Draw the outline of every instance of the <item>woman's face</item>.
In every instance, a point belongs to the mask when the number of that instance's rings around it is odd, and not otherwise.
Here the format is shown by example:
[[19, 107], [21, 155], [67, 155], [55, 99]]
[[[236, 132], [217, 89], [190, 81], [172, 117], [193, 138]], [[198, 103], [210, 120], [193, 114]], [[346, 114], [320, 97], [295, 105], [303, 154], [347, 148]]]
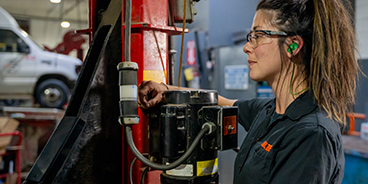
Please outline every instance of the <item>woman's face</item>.
[[280, 74], [281, 68], [281, 60], [279, 48], [278, 43], [278, 36], [269, 36], [261, 32], [254, 32], [260, 30], [279, 31], [277, 29], [270, 25], [270, 16], [263, 10], [258, 10], [255, 15], [252, 26], [253, 35], [251, 41], [247, 42], [243, 49], [246, 54], [248, 54], [248, 58], [250, 73], [250, 78], [255, 81], [267, 81], [268, 84], [272, 86], [273, 84], [276, 85], [278, 79]]

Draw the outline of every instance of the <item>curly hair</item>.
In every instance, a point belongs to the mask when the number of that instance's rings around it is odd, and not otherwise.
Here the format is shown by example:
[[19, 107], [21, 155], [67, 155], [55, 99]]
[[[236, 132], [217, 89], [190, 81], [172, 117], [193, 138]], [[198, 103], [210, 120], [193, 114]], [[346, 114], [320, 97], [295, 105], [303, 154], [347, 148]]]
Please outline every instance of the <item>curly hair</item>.
[[[307, 82], [319, 106], [327, 112], [329, 117], [345, 126], [346, 122], [346, 114], [351, 111], [355, 102], [355, 96], [358, 74], [361, 70], [357, 60], [357, 42], [354, 27], [354, 20], [350, 14], [352, 10], [350, 3], [345, 0], [261, 0], [257, 6], [257, 10], [265, 10], [272, 16], [270, 22], [274, 27], [291, 35], [299, 35], [304, 41], [304, 46], [296, 57], [301, 59], [303, 80]], [[280, 39], [279, 46], [285, 45], [285, 39]], [[280, 53], [285, 51], [281, 48]], [[281, 54], [285, 56], [285, 52]]]

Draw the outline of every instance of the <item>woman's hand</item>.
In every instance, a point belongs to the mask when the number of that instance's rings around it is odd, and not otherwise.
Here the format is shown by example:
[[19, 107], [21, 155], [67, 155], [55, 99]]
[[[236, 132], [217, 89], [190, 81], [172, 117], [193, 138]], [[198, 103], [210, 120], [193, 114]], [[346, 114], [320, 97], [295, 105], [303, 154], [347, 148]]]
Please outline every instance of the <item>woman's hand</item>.
[[138, 87], [138, 104], [139, 102], [141, 108], [147, 109], [154, 106], [162, 101], [162, 94], [167, 90], [168, 90], [166, 86], [163, 84], [158, 83], [151, 81], [142, 81], [140, 85]]

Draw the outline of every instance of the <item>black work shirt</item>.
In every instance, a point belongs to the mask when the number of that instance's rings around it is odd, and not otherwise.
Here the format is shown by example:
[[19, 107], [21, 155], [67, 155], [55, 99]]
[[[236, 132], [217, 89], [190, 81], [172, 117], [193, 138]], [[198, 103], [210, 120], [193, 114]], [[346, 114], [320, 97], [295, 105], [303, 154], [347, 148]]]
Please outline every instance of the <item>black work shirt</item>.
[[248, 133], [242, 144], [235, 161], [234, 178], [234, 184], [258, 184], [265, 183], [288, 184], [319, 183], [324, 184], [337, 183], [341, 183], [344, 171], [344, 155], [342, 145], [340, 129], [338, 123], [327, 117], [327, 113], [317, 106], [311, 92], [308, 91], [301, 95], [290, 104], [283, 115], [278, 116], [275, 120], [271, 121], [271, 117], [275, 110], [275, 99], [258, 99], [243, 101], [238, 101], [233, 105], [239, 107], [239, 119], [240, 123]]

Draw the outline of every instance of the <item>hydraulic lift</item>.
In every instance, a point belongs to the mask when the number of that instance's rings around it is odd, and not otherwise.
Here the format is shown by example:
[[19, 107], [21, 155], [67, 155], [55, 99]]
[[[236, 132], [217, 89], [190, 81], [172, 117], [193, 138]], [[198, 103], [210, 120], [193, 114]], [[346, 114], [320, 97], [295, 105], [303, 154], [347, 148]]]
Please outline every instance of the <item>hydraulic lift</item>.
[[[170, 36], [182, 33], [184, 29], [173, 26], [178, 22], [192, 22], [195, 12], [193, 5], [196, 0], [89, 0], [90, 12], [90, 28], [78, 32], [91, 34], [91, 44], [69, 103], [64, 115], [24, 182], [25, 184], [42, 183], [137, 183], [145, 176], [144, 183], [214, 183], [218, 180], [217, 165], [217, 150], [231, 149], [237, 146], [237, 109], [228, 107], [217, 107], [217, 91], [176, 91], [166, 93], [162, 107], [155, 112], [143, 113], [138, 107], [136, 101], [136, 87], [142, 80], [150, 80], [172, 84], [173, 79], [170, 49]], [[133, 125], [125, 123], [140, 118]], [[133, 90], [126, 94], [129, 85]], [[148, 160], [142, 154], [149, 154]], [[143, 162], [135, 161], [136, 157]]]

